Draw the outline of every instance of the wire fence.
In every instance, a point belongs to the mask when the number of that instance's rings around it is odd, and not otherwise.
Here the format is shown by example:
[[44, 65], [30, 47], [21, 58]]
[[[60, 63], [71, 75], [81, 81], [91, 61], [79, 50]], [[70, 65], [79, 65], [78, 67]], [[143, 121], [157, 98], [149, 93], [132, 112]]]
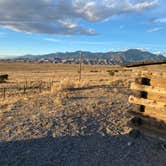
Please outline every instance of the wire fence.
[[1, 99], [5, 99], [12, 96], [19, 95], [23, 95], [33, 93], [41, 93], [45, 91], [51, 91], [52, 87], [54, 83], [59, 82], [57, 81], [53, 81], [47, 82], [43, 81], [39, 80], [41, 81], [29, 81], [14, 83], [10, 85], [6, 85], [6, 86], [0, 88], [0, 97]]

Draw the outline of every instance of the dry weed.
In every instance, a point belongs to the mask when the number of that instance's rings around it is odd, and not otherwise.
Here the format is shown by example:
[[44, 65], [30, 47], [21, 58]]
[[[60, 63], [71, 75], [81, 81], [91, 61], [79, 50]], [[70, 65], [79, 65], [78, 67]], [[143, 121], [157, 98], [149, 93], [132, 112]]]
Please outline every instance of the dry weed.
[[64, 79], [59, 82], [61, 83], [56, 84], [58, 83], [53, 84], [52, 89], [51, 87], [51, 92], [55, 93], [56, 92], [60, 92], [72, 89], [79, 88], [83, 88], [88, 86], [89, 85], [89, 81], [84, 81], [86, 80], [82, 81], [74, 80], [66, 79]]

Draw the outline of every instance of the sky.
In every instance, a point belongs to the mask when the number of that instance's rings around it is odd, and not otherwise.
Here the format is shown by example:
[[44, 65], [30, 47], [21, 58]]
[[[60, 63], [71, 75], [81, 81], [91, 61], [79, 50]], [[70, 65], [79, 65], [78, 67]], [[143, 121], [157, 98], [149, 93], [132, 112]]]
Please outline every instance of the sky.
[[118, 51], [133, 48], [150, 51], [156, 53], [166, 53], [166, 1], [162, 0], [0, 0], [0, 58], [19, 56], [30, 54], [36, 55], [50, 53], [72, 51], [80, 50], [85, 51], [99, 52]]

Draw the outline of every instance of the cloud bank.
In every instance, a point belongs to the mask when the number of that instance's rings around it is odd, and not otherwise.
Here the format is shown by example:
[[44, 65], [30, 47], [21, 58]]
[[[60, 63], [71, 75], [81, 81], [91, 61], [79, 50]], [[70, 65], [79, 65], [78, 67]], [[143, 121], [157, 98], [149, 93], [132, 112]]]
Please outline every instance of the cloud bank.
[[151, 8], [155, 6], [159, 3], [159, 0], [144, 0], [140, 2], [135, 1], [131, 0], [0, 0], [0, 26], [2, 26], [15, 31], [30, 33], [54, 34], [71, 35], [96, 35], [96, 32], [88, 27], [81, 26], [81, 20], [88, 22], [98, 22], [107, 19], [111, 18], [112, 16], [135, 12], [146, 9]]

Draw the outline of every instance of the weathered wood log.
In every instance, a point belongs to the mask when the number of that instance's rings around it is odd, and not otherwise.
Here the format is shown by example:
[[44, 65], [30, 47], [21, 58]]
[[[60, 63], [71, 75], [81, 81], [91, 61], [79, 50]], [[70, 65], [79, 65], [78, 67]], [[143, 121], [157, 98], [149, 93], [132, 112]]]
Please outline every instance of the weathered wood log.
[[146, 66], [153, 65], [162, 64], [166, 64], [166, 60], [160, 60], [156, 61], [148, 61], [142, 62], [132, 63], [124, 66], [129, 68], [134, 67]]
[[154, 93], [158, 93], [161, 94], [166, 95], [166, 88], [152, 86], [142, 85], [134, 83], [132, 83], [130, 87], [130, 89], [134, 90], [143, 91]]
[[156, 121], [162, 121], [166, 122], [166, 110], [159, 109], [157, 110], [158, 109], [153, 109], [149, 107], [145, 107], [145, 106], [142, 107], [139, 105], [136, 106], [138, 107], [134, 106], [132, 110], [128, 111], [129, 114], [130, 112], [130, 114], [135, 116], [146, 117], [156, 119]]
[[166, 104], [166, 95], [161, 94], [157, 93], [154, 93], [142, 91], [133, 90], [133, 96], [140, 98], [148, 99], [153, 100], [160, 102], [165, 102]]
[[161, 139], [166, 140], [166, 72], [159, 72], [161, 73], [155, 72], [144, 71], [138, 76], [140, 77], [135, 79], [135, 83], [132, 83], [130, 88], [133, 90], [133, 95], [135, 96], [130, 96], [129, 98], [129, 102], [133, 104], [133, 109], [128, 112], [133, 115], [134, 115], [134, 118], [129, 122], [129, 126], [135, 129], [139, 130], [147, 135], [154, 136]]
[[165, 102], [166, 104], [166, 95], [159, 94], [155, 93], [147, 93], [147, 98], [151, 100], [154, 100], [158, 102]]
[[159, 79], [161, 78], [157, 79], [152, 79], [154, 78], [151, 79], [143, 77], [139, 78], [136, 78], [135, 81], [136, 84], [140, 84], [153, 86], [158, 87], [166, 88], [166, 79]]
[[164, 102], [160, 102], [153, 100], [145, 99], [132, 96], [129, 97], [129, 102], [133, 104], [138, 104], [146, 106], [159, 108], [164, 109], [166, 109], [166, 103]]

